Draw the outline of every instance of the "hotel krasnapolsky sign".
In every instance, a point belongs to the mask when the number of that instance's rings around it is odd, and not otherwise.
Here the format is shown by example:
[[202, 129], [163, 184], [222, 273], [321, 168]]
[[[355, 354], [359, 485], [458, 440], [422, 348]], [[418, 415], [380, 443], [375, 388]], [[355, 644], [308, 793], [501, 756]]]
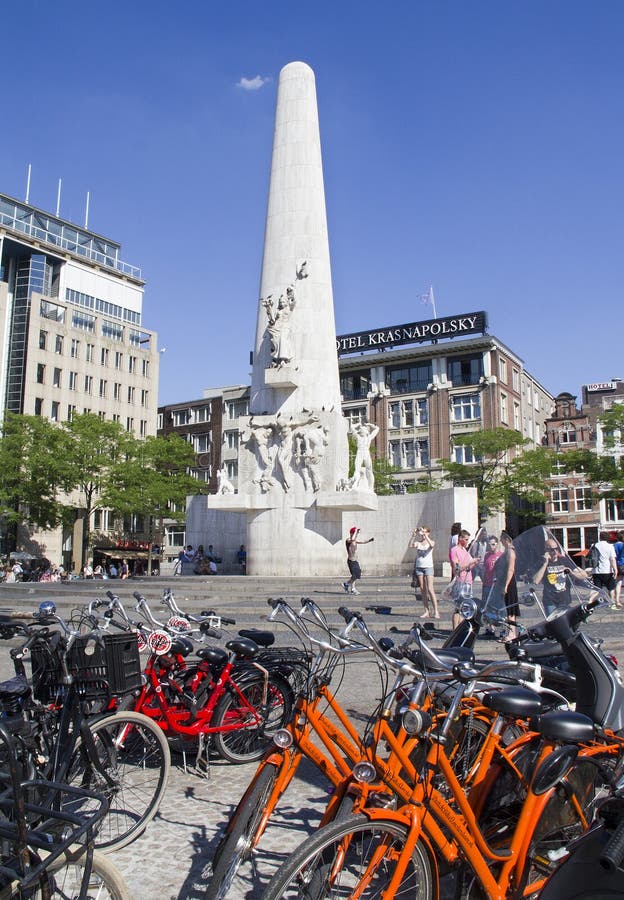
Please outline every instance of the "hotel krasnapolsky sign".
[[388, 348], [404, 344], [418, 343], [479, 333], [484, 334], [487, 329], [487, 313], [482, 311], [427, 320], [404, 325], [394, 326], [339, 336], [336, 339], [338, 355], [353, 353], [382, 348]]

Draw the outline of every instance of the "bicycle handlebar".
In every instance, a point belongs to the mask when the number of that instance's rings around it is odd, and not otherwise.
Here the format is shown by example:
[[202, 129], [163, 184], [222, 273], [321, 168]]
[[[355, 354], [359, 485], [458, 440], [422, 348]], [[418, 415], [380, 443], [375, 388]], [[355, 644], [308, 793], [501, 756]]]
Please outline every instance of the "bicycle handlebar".
[[615, 872], [621, 865], [624, 860], [624, 819], [618, 823], [613, 833], [610, 837], [599, 858], [600, 864], [604, 869], [610, 872]]

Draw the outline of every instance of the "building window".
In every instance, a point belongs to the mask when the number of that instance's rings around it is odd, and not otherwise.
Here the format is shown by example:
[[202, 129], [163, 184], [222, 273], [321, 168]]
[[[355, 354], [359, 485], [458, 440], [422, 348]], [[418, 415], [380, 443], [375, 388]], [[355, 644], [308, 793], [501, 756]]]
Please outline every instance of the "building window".
[[95, 324], [96, 320], [94, 316], [75, 309], [72, 314], [72, 327], [89, 332], [95, 332]]
[[110, 531], [114, 524], [110, 509], [98, 509], [94, 511], [93, 518], [93, 527], [95, 531]]
[[360, 372], [345, 374], [340, 377], [340, 390], [344, 401], [364, 399], [366, 398], [371, 389], [370, 376], [370, 371]]
[[142, 363], [142, 374], [145, 378], [149, 376], [149, 360], [143, 358]]
[[136, 372], [136, 366], [137, 358], [134, 356], [129, 355], [128, 360], [128, 372], [131, 374]]
[[106, 398], [107, 394], [107, 381], [103, 379], [100, 379], [99, 384], [99, 396], [102, 398]]
[[480, 379], [483, 375], [483, 359], [481, 354], [462, 357], [447, 359], [447, 377], [454, 387], [458, 387], [466, 385], [478, 384]]
[[101, 350], [101, 366], [108, 366], [109, 362], [109, 349], [102, 347]]
[[454, 462], [461, 464], [472, 464], [480, 461], [480, 457], [475, 453], [474, 448], [469, 445], [462, 445], [456, 444], [452, 445], [451, 458]]
[[119, 351], [115, 351], [115, 369], [119, 370], [122, 368], [123, 360], [123, 353]]
[[388, 367], [386, 370], [386, 385], [392, 394], [396, 394], [421, 391], [425, 391], [427, 387], [432, 381], [432, 364], [430, 360], [408, 366], [396, 367]]
[[76, 406], [72, 404], [68, 404], [67, 411], [67, 422], [71, 422], [73, 418], [73, 416], [76, 410]]
[[121, 398], [121, 390], [122, 386], [121, 383], [114, 383], [114, 400], [120, 400]]
[[194, 421], [197, 423], [201, 423], [210, 422], [211, 416], [211, 408], [209, 404], [207, 405], [194, 408]]
[[44, 383], [45, 375], [45, 365], [40, 363], [37, 366], [37, 372], [36, 379], [37, 383], [42, 384]]
[[121, 419], [121, 418], [120, 414], [112, 414], [112, 421], [120, 423]]
[[43, 409], [43, 398], [35, 398], [34, 405], [34, 414], [41, 417]]
[[508, 422], [508, 399], [506, 394], [500, 393], [500, 415], [502, 423], [507, 424]]
[[454, 395], [451, 399], [451, 411], [452, 421], [456, 422], [473, 420], [481, 418], [480, 399], [480, 394], [465, 394], [461, 395]]
[[624, 499], [608, 498], [605, 502], [606, 521], [609, 522], [619, 523], [624, 521]]
[[519, 370], [513, 367], [512, 372], [512, 386], [515, 392], [519, 392]]
[[191, 410], [186, 408], [184, 409], [177, 410], [172, 413], [172, 419], [174, 427], [180, 427], [189, 424], [191, 421]]
[[123, 326], [108, 321], [104, 321], [101, 328], [102, 336], [107, 339], [119, 342], [123, 340], [124, 334], [124, 330]]
[[72, 339], [71, 341], [70, 354], [71, 358], [78, 358], [79, 354], [79, 350], [80, 342], [76, 339]]
[[69, 380], [68, 384], [69, 390], [77, 390], [77, 383], [78, 373], [74, 371], [69, 371]]
[[241, 399], [243, 400], [228, 401], [227, 406], [227, 413], [228, 419], [233, 420], [239, 418], [239, 417], [248, 415], [248, 399]]
[[345, 409], [344, 412], [345, 417], [351, 425], [359, 424], [367, 422], [367, 413], [368, 411], [366, 406], [362, 406], [360, 407], [354, 407]]
[[560, 445], [568, 444], [577, 442], [577, 433], [575, 427], [570, 423], [565, 423], [558, 429], [558, 440]]
[[84, 382], [84, 393], [91, 395], [92, 391], [93, 377], [89, 375], [85, 375]]
[[499, 377], [501, 382], [507, 384], [507, 363], [505, 359], [499, 356]]
[[196, 453], [206, 452], [210, 450], [211, 442], [211, 432], [201, 434], [194, 434], [191, 438], [194, 449]]
[[126, 431], [131, 432], [133, 431], [134, 427], [134, 419], [131, 417], [127, 417], [126, 424]]
[[145, 438], [147, 435], [147, 420], [141, 419], [140, 422], [140, 437]]
[[389, 427], [395, 429], [401, 428], [400, 407], [400, 403], [397, 402], [389, 404]]
[[165, 538], [166, 546], [173, 548], [183, 548], [185, 545], [185, 531], [183, 527], [179, 525], [173, 526], [166, 526]]
[[135, 398], [135, 388], [132, 386], [128, 386], [127, 393], [127, 402], [133, 404], [134, 404]]
[[60, 335], [56, 335], [55, 340], [55, 353], [59, 354], [63, 354], [63, 337]]
[[93, 362], [94, 353], [95, 347], [93, 344], [87, 343], [86, 348], [86, 362]]
[[51, 412], [50, 417], [51, 421], [55, 422], [59, 422], [60, 408], [60, 403], [57, 401], [52, 401], [51, 406]]
[[142, 389], [141, 392], [141, 406], [144, 407], [148, 406], [149, 394], [148, 390]]
[[231, 450], [236, 450], [239, 445], [239, 432], [234, 430], [224, 432], [224, 437], [227, 448]]
[[515, 430], [519, 431], [521, 430], [520, 413], [520, 404], [514, 401], [513, 406], [513, 426]]
[[39, 335], [39, 349], [46, 350], [47, 346], [47, 341], [48, 333], [44, 330], [40, 330]]
[[236, 479], [238, 476], [238, 461], [236, 460], [226, 462], [228, 478], [232, 479]]
[[574, 488], [574, 494], [575, 508], [577, 512], [586, 511], [591, 511], [593, 507], [591, 487], [578, 486]]
[[551, 501], [553, 513], [567, 513], [569, 510], [569, 505], [568, 488], [551, 488]]

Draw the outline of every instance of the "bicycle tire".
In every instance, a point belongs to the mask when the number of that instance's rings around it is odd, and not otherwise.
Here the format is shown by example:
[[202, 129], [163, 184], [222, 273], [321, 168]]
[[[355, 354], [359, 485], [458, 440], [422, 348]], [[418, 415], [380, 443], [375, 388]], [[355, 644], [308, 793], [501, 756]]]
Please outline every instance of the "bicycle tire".
[[252, 845], [260, 819], [264, 813], [266, 803], [272, 791], [278, 776], [278, 766], [268, 763], [259, 772], [241, 800], [231, 819], [227, 830], [219, 842], [212, 860], [212, 873], [206, 888], [206, 900], [221, 900], [227, 893], [240, 866], [251, 857]]
[[[111, 788], [89, 759], [86, 748], [79, 739], [68, 770], [67, 783], [98, 791], [110, 799], [110, 808], [98, 828], [94, 841], [96, 848], [106, 852], [126, 846], [137, 838], [156, 814], [166, 788], [171, 766], [170, 750], [162, 730], [145, 715], [124, 710], [88, 723], [93, 736], [99, 761], [116, 784]], [[81, 811], [89, 808], [82, 800]]]
[[[214, 746], [219, 755], [229, 762], [237, 764], [259, 760], [270, 743], [272, 734], [290, 720], [294, 704], [294, 696], [290, 684], [282, 677], [274, 673], [269, 673], [268, 696], [268, 709], [262, 722], [258, 724], [256, 718], [250, 714], [248, 709], [241, 705], [238, 695], [233, 691], [228, 691], [218, 703], [210, 727], [219, 728], [235, 725], [240, 726], [227, 731], [215, 731], [214, 736]], [[257, 711], [261, 708], [264, 685], [263, 679], [246, 679], [237, 685], [249, 704]]]
[[[0, 900], [41, 900], [49, 890], [50, 900], [72, 900], [78, 895], [83, 878], [86, 862], [86, 849], [82, 844], [68, 849], [46, 867], [48, 878], [41, 879], [44, 883], [24, 890], [18, 886], [8, 886], [0, 891]], [[118, 869], [104, 854], [94, 851], [88, 885], [88, 897], [97, 900], [132, 900], [132, 895]]]
[[[371, 900], [380, 896], [394, 873], [394, 860], [389, 857], [401, 850], [409, 832], [406, 826], [392, 819], [369, 820], [365, 815], [358, 815], [343, 821], [337, 821], [321, 829], [301, 844], [288, 861], [270, 881], [263, 896], [264, 900], [277, 900], [302, 896], [304, 887], [306, 900], [329, 900], [334, 897], [351, 896], [358, 885], [362, 890], [356, 895], [363, 900]], [[411, 900], [430, 900], [438, 894], [433, 882], [433, 871], [427, 848], [418, 840], [402, 881], [394, 896]], [[360, 886], [360, 873], [366, 872], [367, 883]], [[378, 851], [383, 842], [388, 844], [387, 849], [381, 856]], [[376, 868], [372, 868], [372, 856], [376, 855]], [[332, 883], [327, 882], [331, 873]]]

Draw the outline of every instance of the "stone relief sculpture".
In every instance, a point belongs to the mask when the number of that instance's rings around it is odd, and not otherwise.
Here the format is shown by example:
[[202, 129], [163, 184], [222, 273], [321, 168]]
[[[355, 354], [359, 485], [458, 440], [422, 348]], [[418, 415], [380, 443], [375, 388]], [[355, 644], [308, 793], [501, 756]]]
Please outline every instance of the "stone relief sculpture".
[[235, 489], [227, 474], [227, 469], [224, 464], [217, 472], [217, 484], [218, 482], [217, 494], [222, 495], [235, 493]]
[[319, 491], [321, 486], [320, 473], [320, 465], [328, 445], [328, 428], [317, 424], [311, 424], [305, 428], [295, 433], [295, 457], [306, 490]]
[[[276, 306], [271, 295], [260, 301], [265, 309], [268, 321], [267, 330], [270, 339], [272, 363], [272, 367], [280, 368], [291, 363], [294, 357], [294, 350], [292, 344], [292, 314], [296, 304], [294, 284], [286, 288], [285, 295], [280, 295]], [[304, 260], [296, 272], [296, 280], [302, 280], [309, 277], [307, 269], [307, 260]]]
[[292, 361], [294, 354], [291, 335], [291, 319], [293, 310], [295, 306], [295, 293], [293, 287], [287, 287], [285, 296], [280, 296], [275, 307], [271, 296], [262, 301], [267, 314], [268, 321], [267, 330], [270, 338], [272, 363], [273, 367], [281, 368]]
[[356, 453], [354, 463], [354, 473], [350, 485], [350, 490], [363, 489], [374, 492], [374, 477], [370, 447], [372, 442], [379, 431], [379, 427], [370, 423], [360, 423], [351, 426], [350, 431], [356, 441]]
[[251, 416], [248, 428], [241, 434], [241, 441], [254, 452], [259, 470], [259, 477], [253, 479], [253, 483], [258, 485], [263, 493], [279, 483], [287, 493], [293, 486], [292, 479], [296, 469], [302, 477], [306, 490], [310, 485], [315, 492], [320, 489], [319, 465], [327, 445], [327, 429], [318, 426], [319, 416], [304, 409], [302, 417], [285, 419], [278, 413], [275, 422], [255, 423]]
[[248, 428], [241, 433], [241, 442], [250, 447], [255, 454], [261, 476], [253, 482], [258, 484], [263, 492], [268, 490], [276, 483], [272, 476], [274, 465], [274, 455], [269, 444], [273, 436], [273, 425], [255, 424], [251, 416]]

